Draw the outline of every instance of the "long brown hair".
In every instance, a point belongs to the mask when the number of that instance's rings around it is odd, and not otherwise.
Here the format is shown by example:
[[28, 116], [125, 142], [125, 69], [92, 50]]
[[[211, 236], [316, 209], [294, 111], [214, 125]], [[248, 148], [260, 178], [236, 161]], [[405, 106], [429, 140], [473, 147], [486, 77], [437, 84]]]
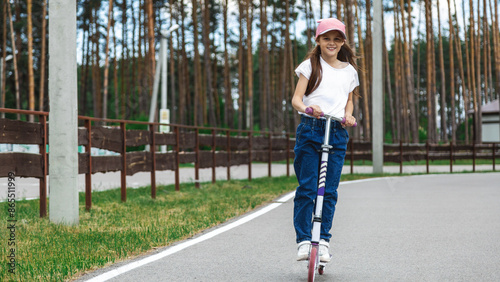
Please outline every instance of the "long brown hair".
[[[317, 89], [320, 84], [322, 80], [322, 70], [320, 58], [321, 54], [321, 50], [319, 45], [316, 45], [306, 56], [305, 60], [310, 59], [311, 61], [311, 66], [312, 70], [305, 93], [305, 96], [307, 96]], [[337, 56], [337, 59], [343, 62], [347, 62], [351, 64], [357, 71], [358, 69], [356, 62], [357, 57], [346, 41], [342, 46]]]

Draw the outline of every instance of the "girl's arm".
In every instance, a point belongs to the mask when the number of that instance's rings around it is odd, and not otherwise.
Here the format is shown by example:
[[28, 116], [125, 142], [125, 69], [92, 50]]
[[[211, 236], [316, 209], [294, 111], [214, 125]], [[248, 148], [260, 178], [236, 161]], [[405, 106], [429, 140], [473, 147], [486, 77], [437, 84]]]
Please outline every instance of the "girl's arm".
[[[301, 74], [295, 90], [295, 92], [292, 99], [292, 105], [297, 111], [304, 112], [305, 114], [307, 106], [303, 103], [303, 97], [304, 97], [308, 82], [307, 78]], [[312, 105], [308, 107], [314, 108], [313, 109], [313, 116], [317, 118], [321, 117], [323, 112], [322, 112], [321, 108], [317, 105]]]
[[347, 103], [345, 109], [345, 121], [346, 119], [345, 125], [348, 126], [352, 126], [356, 123], [356, 119], [352, 116], [353, 110], [353, 92], [350, 92], [349, 95]]

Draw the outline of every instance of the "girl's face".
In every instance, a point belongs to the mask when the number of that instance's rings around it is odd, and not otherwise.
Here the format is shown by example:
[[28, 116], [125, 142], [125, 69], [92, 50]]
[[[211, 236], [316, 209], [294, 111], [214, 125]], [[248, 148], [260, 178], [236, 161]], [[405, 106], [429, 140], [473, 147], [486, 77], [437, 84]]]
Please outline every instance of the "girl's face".
[[320, 47], [322, 56], [325, 57], [336, 57], [341, 47], [345, 44], [345, 40], [340, 32], [335, 30], [336, 31], [331, 31], [319, 36], [317, 43]]

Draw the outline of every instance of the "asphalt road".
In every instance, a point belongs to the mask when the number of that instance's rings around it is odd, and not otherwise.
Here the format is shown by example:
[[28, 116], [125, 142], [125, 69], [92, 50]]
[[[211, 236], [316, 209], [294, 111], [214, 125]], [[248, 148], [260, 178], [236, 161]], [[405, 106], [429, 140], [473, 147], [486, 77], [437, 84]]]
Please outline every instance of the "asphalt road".
[[[334, 235], [331, 245], [332, 261], [327, 267], [323, 276], [317, 276], [317, 281], [500, 281], [500, 173], [464, 174], [395, 177], [342, 183], [339, 189], [339, 201], [332, 231]], [[295, 236], [292, 224], [293, 197], [283, 201], [279, 200], [246, 216], [259, 216], [251, 220], [247, 217], [238, 218], [187, 240], [129, 261], [120, 263], [83, 276], [80, 280], [106, 281], [105, 275], [114, 276], [108, 281], [307, 281], [307, 263], [295, 261], [296, 249]]]

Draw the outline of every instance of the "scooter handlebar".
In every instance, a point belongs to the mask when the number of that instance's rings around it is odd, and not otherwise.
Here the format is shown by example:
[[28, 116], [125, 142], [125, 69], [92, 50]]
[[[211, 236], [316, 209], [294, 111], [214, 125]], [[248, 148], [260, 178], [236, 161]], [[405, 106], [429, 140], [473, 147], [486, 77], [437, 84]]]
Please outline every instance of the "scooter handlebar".
[[[314, 109], [311, 107], [307, 107], [305, 111], [305, 113], [312, 116], [314, 113]], [[329, 116], [333, 119], [339, 121], [343, 124], [345, 124], [346, 120], [345, 117], [341, 120], [332, 116]], [[326, 116], [325, 115], [323, 111], [320, 115], [322, 117]], [[356, 121], [355, 124], [352, 126], [355, 127], [357, 126], [357, 122]]]

